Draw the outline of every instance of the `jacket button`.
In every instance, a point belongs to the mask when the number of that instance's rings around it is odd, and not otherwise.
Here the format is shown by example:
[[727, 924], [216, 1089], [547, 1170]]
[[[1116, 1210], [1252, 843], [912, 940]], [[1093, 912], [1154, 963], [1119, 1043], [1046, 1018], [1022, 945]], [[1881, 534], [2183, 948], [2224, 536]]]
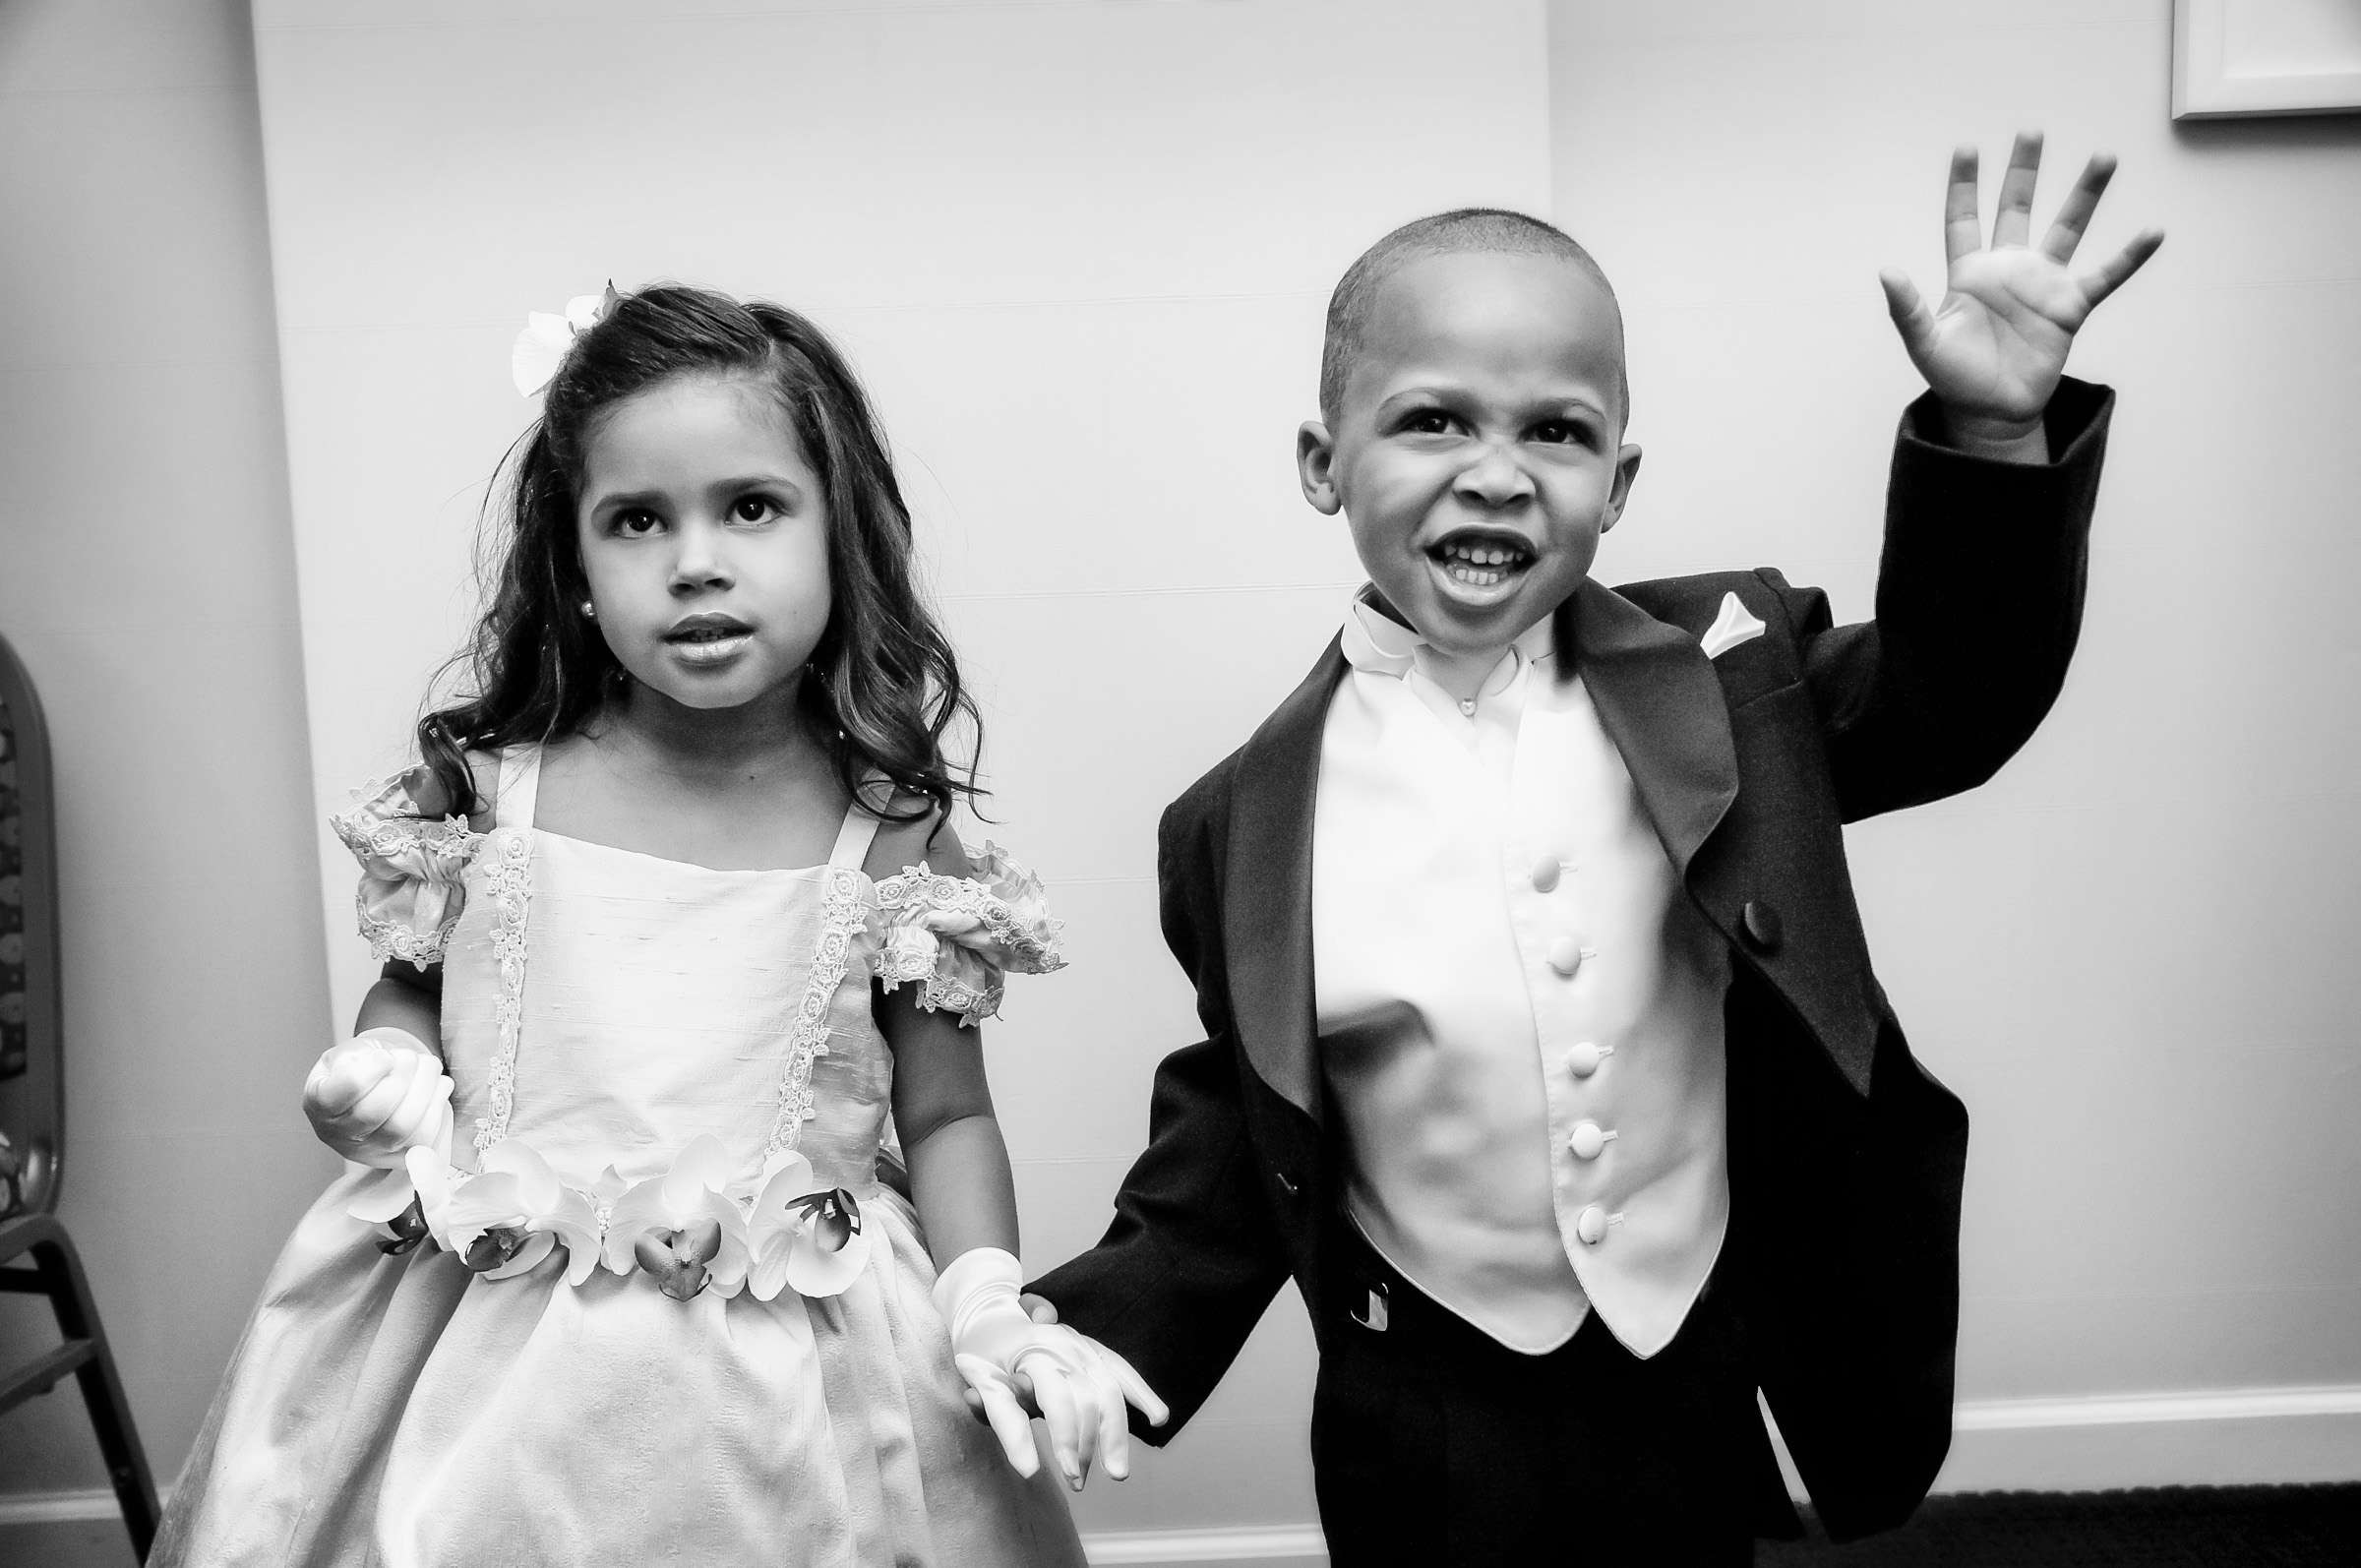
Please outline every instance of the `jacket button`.
[[1777, 951], [1783, 940], [1782, 921], [1775, 907], [1766, 900], [1750, 900], [1743, 907], [1741, 921], [1744, 935], [1752, 946], [1765, 953]]

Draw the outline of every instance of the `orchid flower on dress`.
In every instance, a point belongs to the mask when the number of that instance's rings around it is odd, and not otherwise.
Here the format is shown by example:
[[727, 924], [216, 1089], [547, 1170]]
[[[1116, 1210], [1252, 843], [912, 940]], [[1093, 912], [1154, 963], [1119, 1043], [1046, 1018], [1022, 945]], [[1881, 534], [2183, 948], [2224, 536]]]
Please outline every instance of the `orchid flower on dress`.
[[843, 1188], [816, 1188], [813, 1168], [802, 1154], [783, 1150], [765, 1163], [762, 1184], [748, 1222], [749, 1263], [745, 1286], [756, 1300], [770, 1301], [789, 1286], [808, 1298], [840, 1295], [865, 1270], [872, 1242], [855, 1198]]
[[704, 1133], [681, 1150], [668, 1173], [635, 1183], [614, 1199], [606, 1223], [603, 1253], [607, 1268], [620, 1275], [636, 1265], [647, 1270], [667, 1296], [686, 1301], [712, 1284], [725, 1297], [734, 1296], [745, 1280], [748, 1254], [747, 1228], [743, 1211], [726, 1194], [732, 1164], [719, 1138]]
[[454, 1214], [462, 1221], [497, 1210], [504, 1245], [513, 1245], [512, 1255], [486, 1272], [488, 1278], [503, 1278], [531, 1269], [557, 1244], [567, 1248], [567, 1283], [578, 1286], [593, 1273], [603, 1256], [598, 1219], [588, 1196], [565, 1184], [539, 1154], [527, 1144], [512, 1138], [483, 1152], [480, 1170], [454, 1200]]
[[569, 1277], [579, 1283], [599, 1257], [595, 1217], [583, 1196], [567, 1188], [535, 1151], [522, 1143], [505, 1142], [483, 1152], [481, 1169], [473, 1173], [457, 1172], [436, 1150], [416, 1146], [406, 1160], [422, 1219], [435, 1239], [472, 1270], [490, 1279], [506, 1279], [537, 1267], [561, 1241], [569, 1247]]

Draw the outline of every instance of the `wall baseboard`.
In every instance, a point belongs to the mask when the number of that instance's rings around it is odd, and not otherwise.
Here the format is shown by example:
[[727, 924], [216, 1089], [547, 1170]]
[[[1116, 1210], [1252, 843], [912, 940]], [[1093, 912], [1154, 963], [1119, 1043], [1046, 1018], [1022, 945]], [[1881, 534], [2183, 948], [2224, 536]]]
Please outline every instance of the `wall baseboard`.
[[[1187, 1568], [1199, 1564], [1220, 1564], [1224, 1568], [1326, 1568], [1327, 1556], [1323, 1537], [1316, 1524], [1234, 1528], [1094, 1533], [1083, 1538], [1086, 1554], [1094, 1568]], [[34, 1492], [0, 1493], [0, 1561], [13, 1561], [6, 1551], [10, 1531], [115, 1520], [120, 1514], [114, 1493], [107, 1487]]]
[[[1939, 1491], [2086, 1490], [2167, 1484], [2267, 1484], [2361, 1479], [2361, 1386], [1974, 1402], [1958, 1409], [1952, 1457], [1936, 1486]], [[1199, 1563], [1232, 1568], [1321, 1568], [1327, 1556], [1315, 1523], [1225, 1529], [1095, 1533], [1084, 1539], [1091, 1563], [1128, 1568], [1188, 1568]], [[0, 1494], [0, 1530], [113, 1518], [117, 1507], [111, 1490], [95, 1489]]]
[[1122, 1564], [1129, 1568], [1184, 1568], [1195, 1564], [1218, 1563], [1230, 1568], [1324, 1568], [1328, 1561], [1323, 1536], [1316, 1524], [1231, 1529], [1095, 1533], [1082, 1538], [1086, 1554], [1094, 1568]]
[[2022, 1489], [2089, 1490], [2171, 1484], [2270, 1484], [2361, 1479], [2361, 1386], [2209, 1391], [2198, 1393], [1974, 1402], [1958, 1408], [1951, 1457], [1936, 1484], [1940, 1492]]
[[94, 1488], [87, 1489], [0, 1494], [0, 1529], [73, 1523], [119, 1517], [119, 1508], [112, 1489]]

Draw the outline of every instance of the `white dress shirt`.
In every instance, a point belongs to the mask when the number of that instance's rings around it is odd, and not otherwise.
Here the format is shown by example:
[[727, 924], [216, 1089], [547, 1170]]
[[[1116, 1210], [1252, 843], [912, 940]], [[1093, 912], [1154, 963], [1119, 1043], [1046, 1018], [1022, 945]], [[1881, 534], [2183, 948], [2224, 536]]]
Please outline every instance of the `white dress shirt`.
[[1507, 1347], [1535, 1355], [1562, 1346], [1594, 1307], [1624, 1346], [1645, 1357], [1671, 1340], [1718, 1256], [1727, 1217], [1723, 1003], [1729, 975], [1726, 948], [1686, 898], [1576, 672], [1560, 669], [1546, 619], [1526, 633], [1464, 701], [1434, 679], [1446, 667], [1418, 635], [1357, 599], [1342, 632], [1351, 668], [1332, 699], [1325, 723], [1314, 818], [1313, 949], [1320, 1056], [1350, 1141], [1349, 1211], [1376, 1249], [1419, 1288]]

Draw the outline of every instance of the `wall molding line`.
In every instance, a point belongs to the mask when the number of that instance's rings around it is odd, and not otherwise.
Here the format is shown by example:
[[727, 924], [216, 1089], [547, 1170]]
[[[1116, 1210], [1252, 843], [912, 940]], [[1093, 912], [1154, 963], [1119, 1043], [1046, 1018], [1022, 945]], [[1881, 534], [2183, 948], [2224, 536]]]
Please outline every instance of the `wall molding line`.
[[[1961, 1404], [1956, 1414], [1953, 1457], [1938, 1491], [2033, 1488], [2084, 1489], [2193, 1482], [2263, 1483], [2361, 1478], [2361, 1385], [1979, 1401]], [[1219, 1529], [1095, 1532], [1083, 1537], [1090, 1563], [1127, 1568], [1184, 1568], [1196, 1564], [1253, 1564], [1260, 1568], [1309, 1568], [1325, 1562], [1325, 1547], [1316, 1523]], [[115, 1518], [118, 1509], [111, 1489], [89, 1488], [0, 1494], [0, 1530]]]

